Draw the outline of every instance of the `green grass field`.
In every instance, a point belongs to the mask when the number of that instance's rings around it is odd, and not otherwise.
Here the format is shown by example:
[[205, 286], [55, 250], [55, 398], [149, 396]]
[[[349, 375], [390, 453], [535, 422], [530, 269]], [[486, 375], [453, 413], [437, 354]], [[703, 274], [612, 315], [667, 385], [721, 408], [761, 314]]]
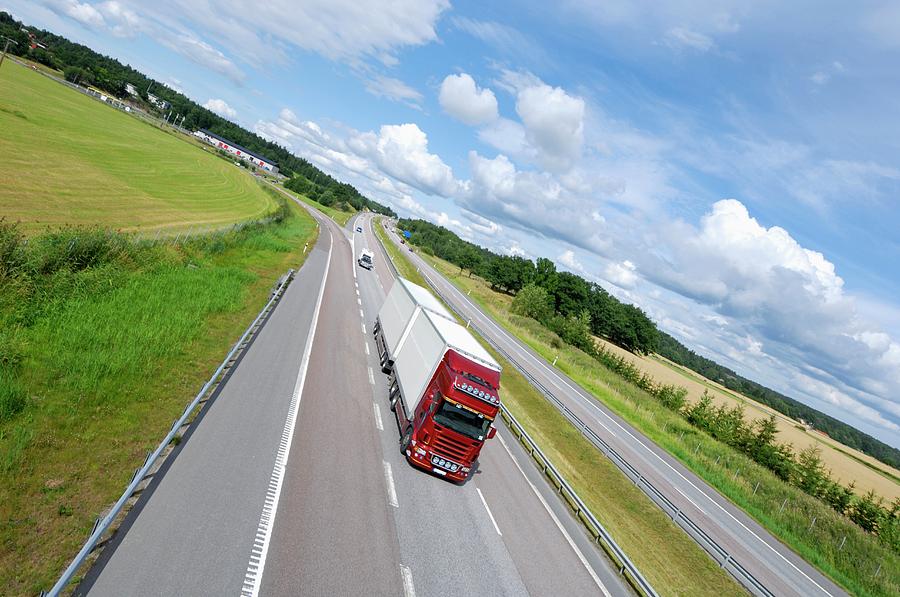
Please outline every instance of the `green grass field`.
[[[503, 367], [501, 394], [504, 403], [575, 489], [596, 516], [661, 595], [695, 595], [724, 596], [745, 594], [742, 588], [656, 506], [611, 462], [601, 453], [570, 423], [510, 364], [481, 339], [485, 347]], [[406, 254], [389, 241], [381, 225], [376, 222], [375, 231], [403, 277], [427, 287], [426, 283], [408, 259]]]
[[[154, 448], [265, 302], [275, 281], [290, 267], [299, 267], [303, 260], [302, 246], [316, 237], [315, 221], [292, 202], [288, 220], [215, 236], [194, 237], [184, 245], [133, 243], [128, 238], [77, 228], [61, 232], [60, 237], [34, 236], [23, 249], [29, 263], [46, 264], [10, 277], [0, 266], [0, 546], [0, 595], [32, 595], [50, 587], [90, 533], [93, 521], [118, 498], [149, 449]], [[92, 240], [94, 244], [114, 247], [88, 267], [75, 267], [71, 253]], [[59, 268], [47, 272], [49, 262]]]
[[20, 221], [25, 234], [34, 234], [50, 226], [93, 224], [127, 230], [185, 230], [191, 227], [224, 227], [232, 223], [261, 217], [276, 208], [275, 202], [246, 171], [131, 116], [84, 95], [9, 60], [0, 68], [0, 214], [10, 221]]

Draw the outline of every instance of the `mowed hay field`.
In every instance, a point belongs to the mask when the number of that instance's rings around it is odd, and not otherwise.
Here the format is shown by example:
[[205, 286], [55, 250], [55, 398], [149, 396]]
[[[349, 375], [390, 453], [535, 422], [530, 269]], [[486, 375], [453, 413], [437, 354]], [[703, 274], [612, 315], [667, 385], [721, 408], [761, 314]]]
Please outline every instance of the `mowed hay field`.
[[900, 478], [900, 471], [865, 454], [813, 431], [798, 429], [797, 422], [767, 406], [726, 388], [695, 373], [656, 355], [641, 357], [628, 352], [601, 339], [597, 340], [604, 348], [630, 360], [641, 370], [646, 372], [658, 382], [684, 387], [688, 390], [688, 400], [692, 402], [698, 401], [706, 389], [716, 405], [724, 404], [730, 407], [740, 404], [745, 407], [745, 416], [749, 419], [756, 419], [775, 415], [778, 428], [778, 440], [783, 443], [792, 443], [796, 452], [814, 444], [820, 447], [823, 461], [835, 477], [845, 484], [856, 481], [856, 493], [862, 494], [871, 489], [889, 502], [900, 495], [900, 484], [889, 476]]
[[275, 202], [247, 172], [176, 137], [11, 61], [4, 61], [0, 77], [0, 214], [31, 235], [52, 226], [71, 225], [98, 225], [122, 230], [159, 231], [186, 230], [193, 226], [221, 227], [240, 221], [262, 217], [275, 208]]

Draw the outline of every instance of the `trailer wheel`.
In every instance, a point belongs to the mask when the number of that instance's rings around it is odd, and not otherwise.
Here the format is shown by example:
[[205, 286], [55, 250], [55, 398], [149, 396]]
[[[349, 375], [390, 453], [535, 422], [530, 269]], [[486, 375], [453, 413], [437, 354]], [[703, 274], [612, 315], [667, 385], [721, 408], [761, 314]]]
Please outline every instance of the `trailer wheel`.
[[400, 443], [400, 451], [402, 455], [406, 456], [406, 450], [408, 449], [411, 442], [412, 431], [413, 431], [412, 425], [408, 425], [406, 429]]

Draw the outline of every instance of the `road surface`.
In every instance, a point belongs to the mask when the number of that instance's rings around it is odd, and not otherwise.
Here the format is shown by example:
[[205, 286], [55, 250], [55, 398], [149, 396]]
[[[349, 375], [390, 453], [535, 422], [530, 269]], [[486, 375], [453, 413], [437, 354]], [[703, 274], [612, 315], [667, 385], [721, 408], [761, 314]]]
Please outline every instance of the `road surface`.
[[373, 273], [356, 267], [353, 253], [363, 235], [342, 229], [316, 212], [322, 230], [309, 258], [270, 317], [201, 416], [144, 494], [75, 593], [95, 595], [298, 595], [434, 595], [457, 594], [513, 595], [621, 595], [629, 592], [504, 428], [484, 449], [477, 475], [461, 487], [409, 467], [399, 452], [399, 433], [388, 407], [386, 378], [380, 373], [369, 327], [391, 281], [383, 263]]

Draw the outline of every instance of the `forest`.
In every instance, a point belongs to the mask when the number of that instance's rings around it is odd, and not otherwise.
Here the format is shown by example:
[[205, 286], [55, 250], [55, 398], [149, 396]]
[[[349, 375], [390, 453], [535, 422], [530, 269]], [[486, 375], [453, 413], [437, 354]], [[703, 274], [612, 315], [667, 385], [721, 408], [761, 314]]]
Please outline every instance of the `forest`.
[[[173, 115], [182, 115], [181, 127], [189, 130], [206, 129], [276, 163], [284, 176], [293, 177], [292, 185], [299, 187], [309, 183], [317, 196], [323, 196], [327, 202], [334, 196], [334, 203], [344, 202], [358, 209], [366, 208], [389, 216], [396, 215], [391, 209], [363, 196], [352, 186], [335, 180], [304, 159], [294, 155], [288, 150], [206, 109], [181, 93], [112, 58], [102, 55], [87, 47], [50, 32], [27, 26], [16, 20], [8, 13], [0, 11], [0, 34], [13, 40], [8, 53], [24, 57], [63, 72], [66, 79], [84, 86], [91, 85], [121, 99], [130, 98], [125, 85], [130, 84], [136, 89], [145, 108], [151, 111], [158, 111], [148, 100], [148, 93], [170, 103]], [[33, 48], [29, 34], [34, 36], [33, 40], [43, 46]]]
[[[600, 336], [630, 351], [645, 354], [656, 350], [658, 334], [655, 324], [636, 306], [620, 302], [598, 284], [566, 271], [558, 271], [550, 259], [540, 258], [535, 262], [519, 256], [499, 255], [462, 239], [447, 229], [421, 220], [400, 219], [398, 227], [411, 233], [411, 241], [428, 253], [446, 260], [485, 279], [494, 289], [516, 295], [525, 290], [525, 295], [533, 295], [535, 289], [545, 294], [547, 307], [536, 318], [575, 345], [591, 343], [590, 335]], [[584, 334], [575, 333], [580, 327], [585, 327]]]

